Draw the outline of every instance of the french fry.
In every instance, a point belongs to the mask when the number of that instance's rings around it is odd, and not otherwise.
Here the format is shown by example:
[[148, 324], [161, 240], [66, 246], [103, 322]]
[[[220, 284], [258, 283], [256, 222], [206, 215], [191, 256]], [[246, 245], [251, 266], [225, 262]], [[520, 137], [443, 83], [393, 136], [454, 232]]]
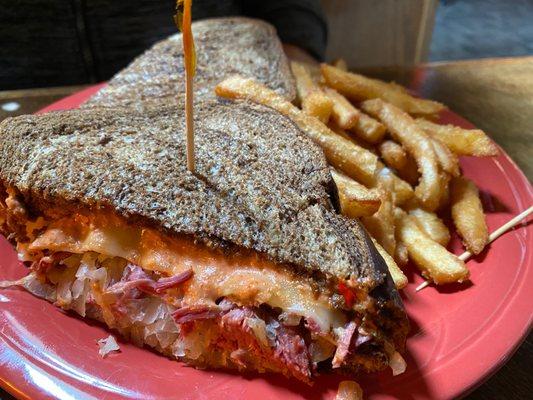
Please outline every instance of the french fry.
[[454, 153], [442, 142], [437, 138], [431, 136], [432, 145], [440, 165], [443, 170], [448, 173], [452, 176], [459, 176], [460, 172], [459, 161], [458, 156]]
[[302, 63], [295, 61], [291, 61], [290, 64], [293, 75], [295, 79], [298, 101], [301, 103], [305, 97], [306, 97], [317, 88], [317, 86], [310, 73], [306, 65]]
[[416, 162], [421, 175], [419, 182], [415, 189], [415, 194], [425, 208], [432, 211], [438, 208], [442, 195], [443, 189], [441, 185], [443, 181], [439, 167], [438, 160], [431, 141], [427, 135], [415, 122], [409, 115], [394, 105], [385, 102], [380, 99], [374, 99], [362, 102], [362, 107], [364, 111], [377, 118], [385, 125], [395, 140], [399, 141], [413, 157]]
[[450, 240], [450, 233], [448, 229], [441, 219], [434, 213], [426, 211], [420, 208], [415, 208], [409, 211], [409, 215], [413, 217], [419, 228], [428, 236], [433, 240], [445, 247], [447, 246]]
[[328, 121], [332, 112], [333, 104], [331, 100], [313, 80], [311, 75], [307, 69], [303, 64], [293, 61], [291, 64], [291, 68], [296, 81], [297, 93], [301, 103], [302, 110], [306, 113], [317, 118], [324, 123]]
[[308, 114], [315, 117], [326, 124], [330, 117], [332, 108], [332, 104], [327, 97], [324, 96], [324, 94], [318, 91], [313, 91], [306, 97], [302, 101], [302, 110]]
[[[533, 206], [532, 206], [517, 215], [506, 223], [490, 233], [488, 243], [491, 243], [507, 232], [525, 221], [528, 216], [533, 213]], [[470, 251], [466, 251], [458, 256], [459, 259], [466, 262], [473, 255]], [[417, 292], [429, 286], [430, 282], [426, 280], [416, 287], [415, 291]]]
[[362, 112], [361, 112], [359, 117], [356, 123], [349, 130], [355, 134], [359, 137], [371, 143], [376, 143], [380, 142], [383, 138], [386, 132], [385, 126], [378, 121], [373, 118]]
[[377, 155], [375, 147], [371, 144], [360, 139], [354, 135], [350, 134], [345, 130], [339, 127], [334, 121], [330, 120], [327, 126], [335, 133], [352, 142], [356, 145], [360, 147], [364, 148], [376, 155]]
[[[394, 256], [394, 259], [398, 265], [403, 267], [407, 265], [409, 260], [408, 257], [408, 253], [407, 248], [404, 243], [399, 240], [399, 235], [400, 234], [396, 233], [396, 248]], [[399, 232], [399, 228], [396, 228], [395, 232]]]
[[375, 189], [369, 189], [343, 174], [332, 169], [331, 174], [337, 187], [341, 209], [341, 213], [346, 216], [352, 218], [358, 218], [364, 216], [370, 216], [377, 212], [381, 204], [380, 193]]
[[345, 130], [349, 130], [362, 139], [369, 143], [377, 143], [382, 140], [386, 132], [386, 128], [379, 122], [365, 114], [355, 107], [343, 96], [333, 89], [326, 87], [323, 89], [333, 103], [331, 118], [338, 126]]
[[[409, 261], [407, 246], [401, 241], [399, 219], [405, 214], [404, 210], [396, 206], [393, 211], [395, 227], [395, 231], [396, 247], [393, 257], [397, 264], [402, 267], [407, 265]], [[406, 202], [410, 203], [411, 201]]]
[[348, 67], [346, 62], [343, 58], [339, 58], [332, 63], [333, 66], [344, 71], [348, 71]]
[[409, 257], [419, 269], [425, 278], [432, 281], [436, 284], [442, 284], [456, 282], [462, 282], [468, 278], [469, 272], [464, 262], [456, 256], [448, 251], [438, 243], [434, 241], [421, 230], [412, 216], [401, 211], [396, 214], [395, 220], [399, 230], [399, 237], [401, 241], [407, 248]]
[[378, 211], [374, 215], [366, 217], [362, 217], [361, 221], [373, 238], [390, 254], [394, 254], [396, 245], [394, 221], [394, 205], [392, 199], [392, 180], [389, 176], [389, 178], [380, 183], [379, 187], [381, 200], [381, 204]]
[[392, 81], [388, 83], [391, 88], [404, 93], [409, 93], [407, 89], [403, 86], [393, 81]]
[[270, 107], [292, 119], [300, 128], [309, 137], [322, 148], [327, 159], [330, 164], [350, 177], [369, 187], [376, 182], [377, 160], [376, 155], [335, 133], [317, 119], [306, 114], [277, 93], [253, 79], [233, 76], [218, 84], [215, 89], [216, 94], [222, 97], [237, 99], [247, 99]]
[[[391, 186], [393, 201], [395, 205], [400, 206], [412, 199], [414, 195], [414, 191], [410, 184], [393, 173], [393, 171], [388, 168], [378, 160], [377, 165], [375, 181], [367, 186], [367, 187], [376, 188], [385, 181], [392, 180], [392, 188]], [[371, 145], [350, 135], [344, 130], [339, 127], [334, 122], [330, 121], [328, 125], [331, 130], [346, 139], [361, 147], [366, 149], [371, 152], [375, 151]]]
[[327, 125], [328, 128], [332, 131], [340, 136], [341, 136], [347, 140], [351, 141], [355, 144], [361, 147], [368, 146], [364, 148], [366, 148], [371, 151], [371, 146], [368, 144], [355, 138], [348, 134], [346, 130], [337, 125], [331, 118]]
[[407, 278], [397, 264], [393, 258], [372, 236], [371, 238], [378, 252], [384, 260], [395, 284], [396, 288], [402, 289], [406, 286], [408, 282]]
[[299, 60], [297, 62], [305, 68], [311, 77], [314, 84], [319, 85], [319, 86], [325, 83], [321, 73], [320, 68], [320, 64], [316, 63], [312, 63]]
[[487, 244], [489, 240], [488, 229], [486, 224], [485, 217], [479, 195], [479, 191], [473, 182], [463, 177], [454, 177], [450, 184], [451, 212], [452, 218], [459, 234], [462, 238], [465, 246], [467, 250], [474, 254], [479, 254]]
[[360, 101], [377, 98], [380, 98], [394, 105], [408, 113], [421, 116], [426, 115], [432, 116], [447, 108], [443, 104], [433, 101], [416, 98], [401, 90], [385, 82], [342, 70], [333, 66], [325, 64], [321, 64], [321, 71], [327, 85], [333, 88], [353, 101]]
[[376, 184], [371, 187], [375, 187], [380, 184], [383, 184], [384, 181], [390, 179], [392, 182], [392, 187], [391, 187], [393, 202], [396, 205], [400, 206], [404, 204], [411, 199], [414, 195], [414, 191], [410, 184], [403, 180], [397, 176], [388, 168], [382, 163], [378, 160], [377, 167]]
[[324, 91], [331, 101], [333, 105], [332, 109], [331, 118], [340, 128], [345, 129], [349, 129], [354, 126], [362, 113], [358, 110], [343, 96], [333, 89], [326, 87], [325, 86]]
[[417, 169], [416, 163], [412, 157], [408, 154], [402, 146], [391, 140], [387, 140], [380, 144], [379, 149], [380, 154], [386, 165], [396, 170], [399, 176], [410, 184], [412, 185], [416, 185], [420, 176]]
[[388, 166], [397, 170], [403, 168], [407, 162], [408, 154], [402, 146], [395, 142], [391, 140], [386, 140], [379, 145], [379, 151], [382, 158]]
[[451, 125], [443, 125], [437, 124], [419, 117], [416, 121], [417, 125], [433, 137], [437, 138], [442, 142], [447, 145], [450, 150], [459, 155], [472, 156], [496, 156], [499, 152], [497, 147], [482, 130], [476, 129], [465, 129]]

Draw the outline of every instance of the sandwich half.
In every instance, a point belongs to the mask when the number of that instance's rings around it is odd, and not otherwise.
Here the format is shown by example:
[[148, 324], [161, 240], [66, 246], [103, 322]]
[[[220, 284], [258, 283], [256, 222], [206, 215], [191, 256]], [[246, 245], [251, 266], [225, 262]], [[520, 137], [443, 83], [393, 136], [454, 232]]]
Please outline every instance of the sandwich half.
[[[199, 20], [192, 24], [196, 50], [196, 74], [194, 80], [195, 98], [215, 98], [214, 87], [225, 78], [234, 74], [254, 78], [290, 100], [295, 99], [295, 86], [288, 62], [279, 39], [273, 26], [261, 20], [238, 17]], [[82, 107], [134, 107], [142, 109], [150, 102], [173, 102], [176, 97], [183, 96], [185, 92], [184, 65], [182, 43], [182, 35], [178, 33], [156, 44], [134, 60], [129, 66], [115, 75], [106, 86], [85, 103]]]
[[228, 103], [222, 100], [205, 100], [195, 104], [197, 175], [187, 172], [184, 137], [184, 117], [173, 108], [146, 108], [142, 113], [125, 109], [75, 110], [9, 118], [0, 123], [0, 231], [13, 243], [29, 274], [18, 282], [2, 282], [3, 287], [18, 285], [62, 308], [101, 321], [137, 345], [144, 345], [194, 366], [277, 372], [309, 383], [320, 370], [334, 369], [348, 373], [380, 370], [390, 365], [404, 348], [408, 324], [401, 300], [383, 261], [360, 224], [336, 213], [336, 191], [322, 152], [289, 119], [264, 106], [245, 102]]

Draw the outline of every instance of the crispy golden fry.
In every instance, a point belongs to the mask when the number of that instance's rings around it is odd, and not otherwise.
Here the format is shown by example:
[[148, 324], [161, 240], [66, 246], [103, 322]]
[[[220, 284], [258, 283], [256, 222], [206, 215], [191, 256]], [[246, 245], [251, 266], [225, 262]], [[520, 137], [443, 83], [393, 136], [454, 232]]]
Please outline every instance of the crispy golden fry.
[[394, 259], [398, 265], [403, 267], [407, 265], [409, 260], [408, 257], [408, 253], [407, 248], [404, 243], [399, 240], [399, 230], [396, 226], [396, 250], [394, 255]]
[[434, 241], [421, 230], [412, 216], [401, 211], [395, 214], [397, 216], [396, 221], [399, 231], [399, 237], [402, 243], [404, 243], [408, 250], [409, 257], [420, 270], [425, 278], [432, 281], [436, 284], [441, 284], [455, 282], [462, 282], [468, 278], [469, 272], [465, 264], [456, 256], [448, 251], [438, 243]]
[[360, 138], [369, 143], [377, 143], [382, 140], [386, 132], [386, 128], [376, 120], [365, 114], [355, 107], [343, 96], [333, 89], [325, 87], [324, 90], [333, 103], [331, 118], [338, 126], [345, 130], [349, 130], [354, 133]]
[[348, 71], [348, 67], [346, 62], [343, 58], [339, 58], [332, 63], [333, 66], [344, 71]]
[[323, 92], [313, 91], [306, 97], [302, 101], [302, 110], [307, 114], [315, 117], [326, 124], [330, 117], [332, 108], [332, 104], [329, 98], [325, 97]]
[[325, 83], [323, 76], [322, 76], [319, 64], [308, 64], [306, 63], [305, 65], [309, 72], [314, 82], [315, 82], [322, 87], [326, 84]]
[[342, 381], [339, 383], [338, 390], [336, 396], [334, 400], [363, 400], [363, 390], [357, 382], [353, 381]]
[[[392, 180], [392, 195], [394, 204], [399, 206], [404, 204], [414, 197], [414, 191], [410, 184], [400, 178], [382, 163], [378, 160], [377, 165], [376, 176], [375, 181], [366, 185], [372, 188], [376, 188], [385, 181]], [[339, 127], [334, 122], [330, 121], [328, 125], [331, 130], [346, 139], [361, 147], [365, 148], [371, 152], [375, 152], [373, 146], [349, 134], [344, 130]]]
[[351, 141], [355, 144], [363, 148], [363, 144], [367, 146], [369, 146], [369, 145], [352, 137], [352, 136], [348, 134], [346, 130], [343, 129], [339, 126], [331, 119], [330, 120], [327, 125], [327, 126], [330, 130], [346, 139]]
[[308, 69], [303, 64], [293, 61], [291, 63], [291, 68], [296, 81], [296, 85], [298, 97], [300, 100], [302, 110], [306, 113], [317, 118], [324, 123], [328, 121], [332, 112], [333, 104], [331, 100], [314, 81]]
[[398, 91], [405, 93], [409, 93], [408, 89], [401, 85], [393, 81], [392, 81], [388, 83], [390, 87]]
[[[405, 214], [404, 210], [396, 206], [393, 211], [395, 227], [395, 231], [396, 247], [393, 257], [398, 265], [402, 267], [407, 265], [409, 261], [407, 246], [401, 241], [399, 219]], [[406, 203], [408, 204], [411, 203], [411, 200]]]
[[320, 85], [324, 84], [324, 79], [322, 76], [320, 69], [320, 64], [316, 63], [311, 63], [299, 60], [297, 62], [305, 68], [311, 77], [314, 84], [321, 86]]
[[437, 124], [419, 117], [416, 121], [419, 127], [423, 129], [430, 135], [440, 140], [447, 145], [450, 150], [459, 155], [476, 156], [496, 156], [499, 152], [497, 147], [483, 131], [478, 129], [465, 129], [451, 125], [443, 125]]
[[376, 155], [377, 155], [375, 147], [371, 144], [360, 139], [354, 135], [341, 128], [334, 122], [330, 120], [327, 126], [335, 133], [352, 142], [356, 145], [360, 147], [364, 148]]
[[[355, 144], [368, 150], [377, 155], [377, 151], [374, 145], [360, 138], [363, 135], [358, 135], [353, 133], [354, 129], [347, 131], [341, 128], [332, 120], [329, 121], [328, 126], [331, 130], [345, 138], [351, 141]], [[361, 121], [367, 114], [361, 113], [361, 118], [357, 121]]]
[[331, 118], [340, 128], [345, 129], [349, 129], [354, 126], [362, 113], [358, 110], [343, 96], [333, 89], [326, 87], [325, 86], [324, 91], [333, 103]]
[[385, 102], [380, 99], [372, 99], [362, 103], [363, 110], [376, 117], [385, 125], [395, 140], [399, 141], [414, 158], [421, 173], [421, 177], [419, 183], [415, 189], [415, 194], [425, 208], [432, 211], [438, 208], [443, 191], [442, 184], [442, 174], [439, 168], [438, 160], [433, 148], [431, 141], [425, 132], [419, 128], [413, 119], [406, 113], [394, 105]]
[[333, 132], [317, 119], [306, 114], [280, 95], [253, 79], [235, 76], [227, 79], [215, 87], [216, 94], [222, 97], [248, 99], [255, 102], [266, 105], [291, 118], [311, 139], [321, 146], [327, 159], [330, 164], [350, 177], [370, 187], [376, 181], [377, 161], [376, 155]]
[[416, 185], [420, 176], [417, 169], [416, 163], [412, 157], [408, 154], [402, 146], [391, 140], [387, 140], [380, 144], [379, 149], [380, 154], [386, 165], [396, 170], [399, 176], [410, 184], [412, 185]]
[[359, 117], [355, 125], [348, 129], [359, 137], [371, 143], [376, 143], [380, 142], [383, 138], [386, 132], [385, 126], [378, 121], [373, 118], [362, 112], [361, 112]]
[[414, 219], [420, 229], [433, 240], [445, 247], [447, 246], [450, 240], [450, 233], [448, 229], [441, 219], [433, 212], [429, 212], [420, 208], [415, 208], [409, 211], [409, 213]]
[[489, 240], [489, 235], [481, 202], [479, 196], [479, 191], [473, 182], [463, 177], [454, 177], [450, 184], [451, 212], [452, 218], [459, 234], [462, 238], [464, 244], [468, 251], [474, 254], [479, 254], [487, 244]]
[[292, 60], [290, 64], [292, 72], [295, 79], [298, 101], [302, 102], [304, 98], [317, 89], [317, 85], [313, 79], [307, 67], [303, 64]]
[[358, 218], [364, 216], [370, 216], [377, 212], [381, 204], [380, 192], [375, 189], [369, 189], [343, 174], [333, 169], [332, 168], [331, 173], [337, 187], [341, 209], [341, 213], [346, 216], [352, 218]]
[[459, 160], [457, 155], [450, 150], [447, 145], [440, 141], [440, 139], [431, 136], [432, 145], [440, 165], [443, 170], [448, 173], [452, 176], [459, 176], [460, 174]]
[[436, 114], [447, 108], [443, 104], [433, 101], [413, 97], [406, 92], [398, 89], [398, 88], [380, 80], [373, 79], [357, 74], [348, 72], [326, 64], [321, 64], [321, 71], [327, 85], [335, 89], [342, 94], [354, 101], [361, 101], [369, 99], [380, 98], [400, 108], [408, 113], [421, 116]]
[[[337, 125], [333, 119], [330, 119], [330, 120], [327, 125], [327, 127], [335, 133], [336, 133], [346, 138], [351, 140], [351, 136], [342, 128], [338, 125]], [[358, 144], [357, 141], [356, 144]]]
[[404, 204], [414, 196], [414, 191], [410, 184], [396, 176], [393, 172], [382, 163], [379, 160], [377, 164], [377, 169], [376, 184], [370, 187], [375, 187], [389, 179], [392, 181], [392, 195], [394, 204], [399, 206]]
[[393, 258], [372, 236], [371, 238], [377, 250], [384, 260], [387, 265], [389, 271], [395, 284], [398, 289], [402, 289], [406, 286], [408, 282], [407, 278], [397, 264]]
[[391, 140], [386, 140], [379, 145], [379, 151], [382, 158], [388, 166], [397, 170], [403, 168], [407, 162], [408, 154], [402, 146], [395, 142]]
[[361, 221], [372, 237], [374, 237], [389, 254], [394, 254], [396, 245], [395, 235], [394, 214], [394, 205], [392, 199], [392, 187], [393, 183], [390, 177], [382, 181], [379, 186], [381, 200], [381, 204], [379, 210], [374, 215], [366, 217], [362, 217]]

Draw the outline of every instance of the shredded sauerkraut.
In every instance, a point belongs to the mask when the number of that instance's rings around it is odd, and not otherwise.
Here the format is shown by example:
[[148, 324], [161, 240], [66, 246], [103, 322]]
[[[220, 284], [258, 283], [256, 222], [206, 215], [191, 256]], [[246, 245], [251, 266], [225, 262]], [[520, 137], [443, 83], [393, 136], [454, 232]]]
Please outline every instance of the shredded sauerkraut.
[[109, 353], [118, 351], [121, 349], [120, 348], [115, 338], [111, 335], [110, 335], [106, 338], [104, 338], [97, 341], [97, 343], [99, 347], [99, 353], [102, 358], [105, 358]]
[[23, 288], [32, 294], [36, 296], [47, 300], [51, 302], [54, 302], [56, 298], [56, 289], [54, 286], [40, 282], [36, 276], [33, 272], [18, 280], [14, 281], [0, 281], [0, 288], [5, 288], [14, 287], [18, 286]]
[[405, 361], [401, 355], [396, 351], [395, 351], [390, 358], [389, 362], [389, 366], [391, 367], [393, 374], [393, 376], [396, 376], [405, 372], [407, 365]]

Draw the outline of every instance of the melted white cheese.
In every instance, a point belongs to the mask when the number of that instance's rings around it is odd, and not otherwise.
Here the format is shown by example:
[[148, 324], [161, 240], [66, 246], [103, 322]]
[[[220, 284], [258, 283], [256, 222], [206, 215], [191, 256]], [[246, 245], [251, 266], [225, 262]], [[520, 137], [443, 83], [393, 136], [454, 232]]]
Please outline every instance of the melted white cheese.
[[327, 332], [336, 327], [344, 326], [346, 318], [342, 311], [333, 309], [328, 302], [327, 296], [315, 294], [305, 280], [292, 274], [256, 253], [238, 254], [227, 256], [201, 245], [194, 244], [190, 238], [173, 238], [163, 235], [152, 229], [135, 227], [112, 215], [96, 215], [92, 216], [76, 215], [71, 218], [60, 220], [53, 223], [30, 244], [29, 251], [44, 250], [80, 253], [91, 251], [114, 257], [121, 257], [146, 269], [169, 275], [176, 274], [190, 268], [195, 272], [185, 287], [183, 302], [190, 304], [212, 302], [221, 297], [225, 297], [244, 305], [255, 305], [266, 304], [308, 318], [314, 319], [323, 332]]

